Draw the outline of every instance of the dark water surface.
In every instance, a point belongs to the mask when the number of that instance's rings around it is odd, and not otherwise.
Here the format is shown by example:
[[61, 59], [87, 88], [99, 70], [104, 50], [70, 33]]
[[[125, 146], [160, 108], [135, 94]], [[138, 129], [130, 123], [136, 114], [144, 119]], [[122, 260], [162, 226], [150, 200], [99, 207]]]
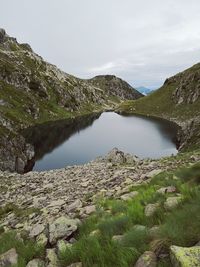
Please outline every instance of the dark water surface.
[[80, 164], [85, 163], [101, 155], [104, 155], [113, 148], [116, 147], [125, 152], [131, 153], [143, 158], [158, 158], [177, 153], [176, 144], [177, 127], [173, 124], [165, 120], [136, 116], [124, 116], [111, 112], [107, 112], [98, 115], [86, 116], [82, 118], [48, 123], [29, 128], [23, 133], [28, 142], [34, 145], [36, 154], [35, 161], [30, 162], [25, 171], [34, 170], [38, 171], [61, 168], [70, 165]]

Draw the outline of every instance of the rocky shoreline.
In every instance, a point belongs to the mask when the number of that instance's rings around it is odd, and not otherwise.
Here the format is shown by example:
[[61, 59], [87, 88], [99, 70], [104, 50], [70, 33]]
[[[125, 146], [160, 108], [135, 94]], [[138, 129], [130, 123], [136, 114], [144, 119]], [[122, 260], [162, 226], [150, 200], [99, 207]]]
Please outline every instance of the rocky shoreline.
[[35, 209], [38, 213], [33, 212], [28, 218], [17, 218], [14, 213], [9, 213], [6, 217], [1, 220], [1, 224], [7, 228], [12, 229], [24, 228], [28, 229], [33, 225], [39, 223], [47, 223], [62, 215], [67, 215], [74, 219], [77, 215], [81, 218], [87, 217], [94, 209], [95, 200], [99, 197], [110, 197], [119, 198], [124, 194], [128, 194], [130, 187], [134, 184], [140, 184], [155, 175], [163, 171], [176, 169], [179, 165], [192, 163], [200, 160], [200, 156], [192, 156], [184, 160], [180, 160], [173, 157], [160, 160], [140, 160], [136, 157], [122, 152], [117, 149], [113, 149], [106, 157], [97, 159], [84, 165], [76, 166], [70, 166], [62, 169], [40, 172], [30, 172], [23, 175], [21, 174], [5, 172], [0, 172], [0, 188], [1, 192], [0, 199], [0, 203], [2, 207], [9, 203], [15, 205], [21, 209]]
[[[4, 172], [0, 172], [0, 206], [7, 211], [0, 215], [0, 225], [6, 232], [16, 230], [19, 234], [20, 239], [20, 233], [26, 232], [31, 239], [47, 248], [46, 254], [49, 267], [57, 266], [54, 261], [58, 258], [54, 252], [76, 241], [74, 237], [80, 223], [97, 210], [97, 204], [99, 199], [106, 199], [110, 198], [119, 199], [126, 201], [135, 197], [136, 191], [131, 192], [131, 187], [150, 182], [152, 177], [164, 171], [172, 171], [183, 165], [189, 165], [194, 163], [200, 161], [200, 154], [192, 154], [182, 158], [177, 156], [166, 158], [159, 160], [141, 160], [135, 156], [124, 153], [115, 148], [104, 157], [100, 157], [86, 164], [78, 166], [70, 166], [62, 169], [40, 172], [30, 172], [23, 175], [16, 173]], [[35, 260], [29, 263], [30, 266], [38, 267], [42, 262]], [[16, 251], [9, 251], [8, 258], [16, 258]], [[82, 266], [79, 262], [75, 266]], [[169, 190], [174, 190], [174, 188], [169, 188]]]

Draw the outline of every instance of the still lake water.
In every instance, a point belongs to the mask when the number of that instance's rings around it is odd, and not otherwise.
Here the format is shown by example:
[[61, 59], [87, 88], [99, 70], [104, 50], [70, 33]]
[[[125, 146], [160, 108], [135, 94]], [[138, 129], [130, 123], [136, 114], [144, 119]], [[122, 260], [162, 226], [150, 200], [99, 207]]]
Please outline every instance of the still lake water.
[[173, 124], [165, 120], [151, 118], [139, 116], [126, 116], [117, 114], [113, 112], [106, 112], [101, 114], [89, 116], [82, 118], [71, 120], [66, 120], [48, 123], [26, 129], [23, 133], [28, 142], [33, 144], [35, 148], [35, 159], [27, 167], [26, 171], [35, 170], [40, 171], [61, 168], [71, 165], [82, 164], [94, 159], [98, 156], [105, 154], [115, 147], [125, 152], [137, 155], [141, 158], [150, 158], [154, 159], [178, 153], [177, 152], [176, 143], [177, 127]]

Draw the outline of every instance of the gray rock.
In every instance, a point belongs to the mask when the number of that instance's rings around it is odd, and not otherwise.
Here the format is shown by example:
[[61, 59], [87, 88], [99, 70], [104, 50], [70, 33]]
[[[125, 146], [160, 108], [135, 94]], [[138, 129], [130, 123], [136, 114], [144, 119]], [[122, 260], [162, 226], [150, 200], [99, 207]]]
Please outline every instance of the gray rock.
[[62, 216], [64, 217], [60, 217], [54, 221], [54, 222], [49, 225], [49, 242], [52, 244], [56, 244], [57, 240], [63, 238], [65, 239], [66, 238], [72, 235], [77, 229], [80, 222], [78, 219], [72, 219]]
[[49, 206], [50, 207], [60, 207], [64, 205], [65, 203], [65, 201], [61, 199], [57, 200], [55, 200], [50, 203]]
[[82, 267], [83, 266], [81, 262], [76, 262], [78, 263], [73, 263], [73, 264], [66, 266], [69, 267]]
[[31, 230], [29, 234], [30, 237], [33, 238], [38, 236], [39, 235], [45, 230], [45, 226], [41, 224], [38, 224], [34, 226]]
[[137, 191], [133, 191], [129, 193], [127, 193], [125, 194], [120, 197], [121, 199], [125, 201], [130, 200], [137, 196], [139, 193]]
[[45, 267], [45, 265], [44, 261], [43, 261], [40, 259], [34, 259], [30, 261], [29, 261], [27, 265], [25, 266], [28, 267]]
[[67, 211], [70, 212], [74, 211], [81, 208], [82, 207], [82, 203], [81, 200], [78, 199], [76, 200], [71, 204], [67, 207]]
[[180, 203], [182, 199], [182, 198], [181, 196], [177, 196], [175, 197], [171, 197], [167, 198], [166, 202], [164, 204], [165, 209], [170, 210], [178, 206]]
[[96, 206], [95, 205], [92, 205], [84, 207], [84, 212], [88, 215], [92, 214], [93, 213], [96, 211]]
[[169, 187], [163, 187], [157, 190], [157, 193], [163, 194], [170, 193], [175, 193], [176, 191], [176, 187], [172, 186], [167, 186]]
[[147, 251], [145, 252], [140, 256], [135, 265], [135, 267], [156, 267], [157, 263], [157, 261], [155, 253], [151, 252], [152, 251]]
[[151, 238], [155, 238], [159, 237], [160, 231], [160, 227], [158, 226], [153, 226], [153, 227], [149, 229], [149, 235]]
[[153, 178], [153, 177], [158, 175], [159, 174], [163, 172], [163, 170], [161, 169], [155, 169], [151, 171], [145, 175], [147, 178]]
[[112, 237], [112, 240], [116, 242], [121, 242], [123, 239], [123, 235], [116, 235]]
[[156, 211], [159, 206], [159, 204], [157, 203], [153, 204], [148, 204], [145, 208], [145, 216], [149, 217], [153, 215]]
[[116, 148], [113, 149], [107, 154], [106, 159], [109, 163], [110, 162], [120, 164], [125, 163], [125, 160], [124, 153]]
[[15, 249], [13, 248], [4, 253], [0, 255], [0, 266], [3, 267], [7, 267], [12, 266], [17, 264], [18, 260], [18, 255]]

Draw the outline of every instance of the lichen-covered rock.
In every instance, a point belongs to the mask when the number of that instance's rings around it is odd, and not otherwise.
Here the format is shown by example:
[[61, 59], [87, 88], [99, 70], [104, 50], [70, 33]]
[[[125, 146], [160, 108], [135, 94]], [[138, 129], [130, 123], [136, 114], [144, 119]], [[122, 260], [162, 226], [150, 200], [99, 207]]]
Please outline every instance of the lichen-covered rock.
[[148, 204], [145, 208], [145, 216], [149, 217], [153, 215], [155, 213], [159, 206], [159, 203], [154, 203], [156, 204]]
[[180, 196], [177, 196], [173, 197], [168, 197], [165, 203], [164, 202], [164, 207], [168, 210], [170, 210], [178, 206], [180, 203], [182, 199], [182, 197]]
[[45, 247], [47, 245], [48, 241], [48, 240], [47, 236], [43, 233], [41, 233], [41, 234], [37, 236], [36, 240], [37, 244], [43, 247]]
[[80, 222], [78, 219], [71, 219], [67, 217], [62, 216], [57, 219], [52, 223], [49, 226], [49, 242], [52, 244], [56, 244], [57, 240], [62, 238], [66, 239], [76, 231]]
[[44, 261], [43, 261], [40, 259], [34, 259], [30, 261], [29, 261], [27, 265], [25, 266], [28, 267], [45, 267], [45, 265]]
[[114, 235], [112, 238], [113, 241], [117, 242], [121, 242], [123, 239], [123, 235]]
[[15, 249], [13, 248], [4, 253], [0, 255], [0, 266], [3, 267], [7, 267], [15, 265], [17, 265], [18, 257], [18, 255]]
[[48, 265], [46, 266], [51, 267], [56, 267], [60, 266], [58, 264], [58, 258], [56, 252], [56, 250], [54, 249], [47, 249], [46, 254], [46, 258]]
[[170, 256], [174, 267], [199, 267], [200, 265], [200, 248], [199, 246], [189, 247], [190, 248], [186, 247], [171, 246], [170, 249]]
[[143, 253], [139, 258], [136, 263], [134, 267], [156, 267], [157, 261], [155, 253], [154, 253], [150, 251], [147, 251]]

